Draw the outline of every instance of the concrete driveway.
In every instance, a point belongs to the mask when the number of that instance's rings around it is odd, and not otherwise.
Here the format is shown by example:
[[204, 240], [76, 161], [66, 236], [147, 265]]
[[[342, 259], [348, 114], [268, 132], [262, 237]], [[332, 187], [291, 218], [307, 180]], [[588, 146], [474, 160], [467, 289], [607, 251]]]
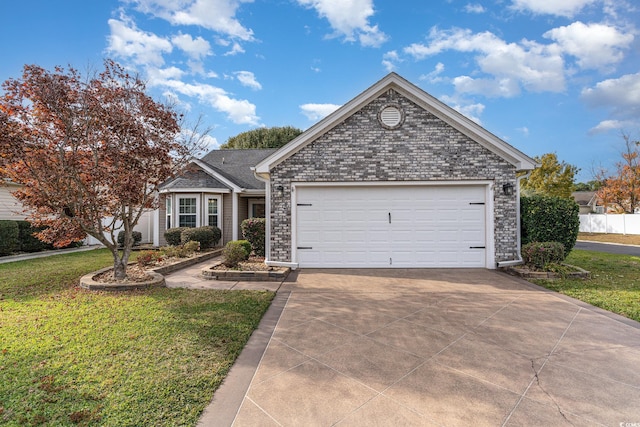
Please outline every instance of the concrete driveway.
[[[640, 425], [640, 324], [495, 271], [475, 270], [302, 270], [295, 283], [283, 283], [273, 307], [202, 418], [200, 425], [273, 426], [471, 426]], [[260, 341], [268, 345], [263, 356]]]

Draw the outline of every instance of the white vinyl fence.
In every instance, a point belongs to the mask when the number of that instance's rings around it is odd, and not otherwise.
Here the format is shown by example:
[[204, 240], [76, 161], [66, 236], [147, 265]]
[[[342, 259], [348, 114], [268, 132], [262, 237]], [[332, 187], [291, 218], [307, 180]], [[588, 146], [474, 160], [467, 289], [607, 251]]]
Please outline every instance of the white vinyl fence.
[[580, 232], [595, 233], [628, 234], [640, 234], [640, 214], [580, 214]]
[[[154, 230], [153, 211], [145, 211], [142, 215], [138, 223], [133, 229], [142, 233], [142, 237], [141, 243], [154, 243]], [[91, 236], [87, 236], [85, 240], [85, 244], [90, 245], [97, 245], [101, 244], [98, 240]], [[116, 236], [117, 234], [119, 230], [116, 230]], [[105, 235], [109, 235], [106, 232]]]

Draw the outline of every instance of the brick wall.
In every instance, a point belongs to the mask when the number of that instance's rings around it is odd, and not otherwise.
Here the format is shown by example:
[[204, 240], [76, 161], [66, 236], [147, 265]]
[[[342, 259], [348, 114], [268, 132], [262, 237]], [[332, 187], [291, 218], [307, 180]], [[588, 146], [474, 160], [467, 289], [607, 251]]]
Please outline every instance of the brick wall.
[[[492, 180], [496, 183], [494, 204], [495, 250], [496, 262], [516, 258], [517, 221], [515, 196], [506, 197], [502, 193], [502, 185], [507, 182], [516, 185], [515, 168], [497, 155], [491, 152], [395, 91], [390, 90], [372, 102], [271, 170], [271, 261], [291, 262], [291, 211], [290, 200], [291, 182], [441, 181], [466, 180]], [[384, 129], [378, 122], [377, 115], [382, 106], [391, 102], [399, 104], [405, 113], [404, 125], [395, 130]], [[280, 184], [284, 187], [283, 193], [275, 189]]]

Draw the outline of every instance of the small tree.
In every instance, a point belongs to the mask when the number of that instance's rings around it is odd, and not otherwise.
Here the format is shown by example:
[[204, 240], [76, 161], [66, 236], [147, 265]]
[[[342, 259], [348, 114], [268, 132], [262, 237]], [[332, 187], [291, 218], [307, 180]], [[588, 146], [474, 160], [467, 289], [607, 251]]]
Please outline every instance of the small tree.
[[[145, 93], [145, 84], [113, 61], [106, 59], [103, 72], [85, 80], [76, 69], [56, 67], [53, 72], [34, 65], [25, 65], [22, 77], [3, 82], [4, 95], [0, 98], [0, 175], [22, 185], [21, 189], [13, 193], [29, 211], [33, 223], [37, 226], [48, 226], [37, 237], [60, 247], [90, 234], [113, 252], [114, 278], [126, 278], [126, 268], [133, 243], [132, 231], [145, 210], [157, 208], [156, 193], [160, 184], [179, 172], [197, 150], [201, 140], [195, 131], [189, 134], [181, 131], [178, 114], [170, 107], [156, 102]], [[119, 254], [116, 235], [118, 223], [124, 231], [123, 248]]]
[[260, 128], [241, 133], [228, 139], [225, 143], [220, 146], [221, 149], [244, 149], [267, 148], [279, 148], [286, 144], [301, 134], [303, 130], [289, 126], [284, 127]]
[[579, 169], [572, 165], [563, 162], [559, 162], [556, 153], [547, 153], [540, 157], [535, 157], [536, 162], [541, 165], [532, 171], [529, 177], [521, 180], [521, 187], [524, 194], [530, 196], [535, 194], [560, 197], [570, 199], [571, 194], [574, 190], [574, 178]]
[[266, 222], [265, 218], [249, 218], [241, 222], [241, 230], [244, 238], [250, 243], [253, 250], [257, 256], [263, 257], [265, 254]]
[[639, 142], [632, 141], [628, 134], [623, 133], [622, 136], [625, 142], [624, 150], [621, 154], [622, 160], [616, 164], [616, 174], [607, 177], [605, 172], [600, 172], [598, 178], [602, 183], [601, 187], [597, 192], [597, 196], [602, 200], [605, 205], [613, 205], [626, 213], [634, 213], [636, 208], [640, 207], [640, 154], [638, 150], [638, 146]]

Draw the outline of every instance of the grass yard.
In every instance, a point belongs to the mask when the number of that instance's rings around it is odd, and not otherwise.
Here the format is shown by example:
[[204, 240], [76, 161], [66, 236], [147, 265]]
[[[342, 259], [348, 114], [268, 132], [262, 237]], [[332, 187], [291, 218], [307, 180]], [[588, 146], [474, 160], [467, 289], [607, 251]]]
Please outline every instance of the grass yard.
[[580, 240], [584, 240], [598, 242], [615, 243], [619, 244], [640, 245], [640, 235], [627, 234], [627, 235], [620, 234], [592, 233], [579, 233], [578, 238]]
[[585, 280], [579, 279], [532, 280], [532, 282], [553, 290], [640, 322], [640, 257], [609, 254], [589, 251], [573, 250], [568, 257], [565, 262], [585, 269], [591, 272], [591, 278]]
[[76, 286], [80, 276], [112, 264], [110, 253], [104, 249], [0, 265], [0, 426], [75, 426], [193, 426], [269, 306], [274, 294], [269, 292], [247, 291], [197, 291], [165, 288], [121, 293], [99, 293], [86, 291]]

